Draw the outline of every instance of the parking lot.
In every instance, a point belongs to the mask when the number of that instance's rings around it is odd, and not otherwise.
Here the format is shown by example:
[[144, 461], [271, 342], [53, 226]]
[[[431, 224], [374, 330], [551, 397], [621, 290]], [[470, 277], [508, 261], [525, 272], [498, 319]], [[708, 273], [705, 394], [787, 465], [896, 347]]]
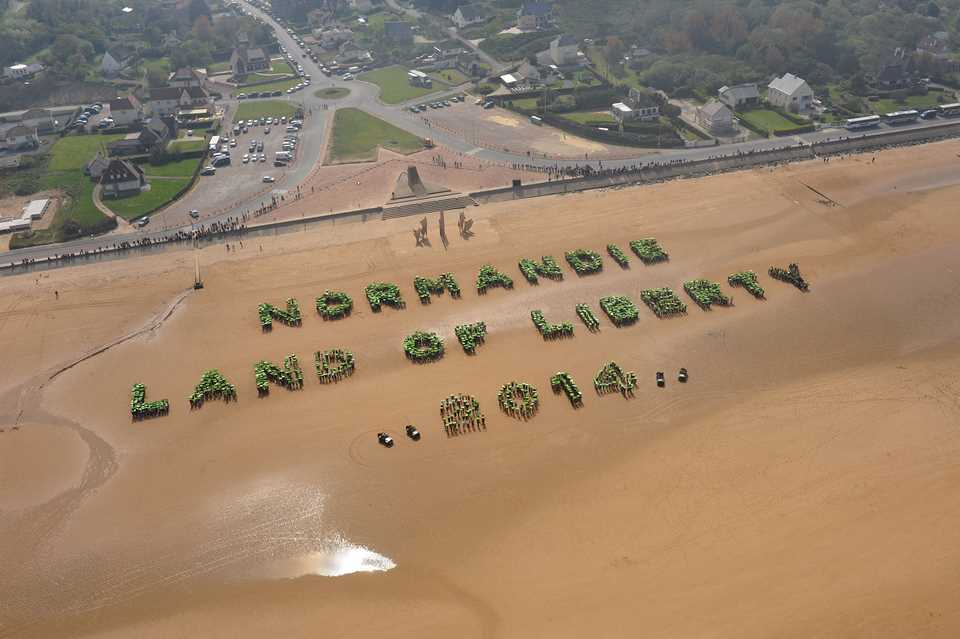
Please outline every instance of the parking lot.
[[[312, 162], [311, 158], [303, 159], [301, 148], [303, 136], [299, 133], [287, 132], [287, 125], [282, 123], [268, 125], [264, 116], [264, 124], [260, 125], [260, 118], [234, 134], [234, 122], [228, 119], [222, 130], [220, 149], [226, 147], [230, 156], [230, 164], [220, 164], [213, 175], [200, 175], [191, 191], [178, 201], [152, 216], [151, 228], [179, 225], [192, 222], [189, 212], [195, 209], [199, 214], [199, 222], [242, 204], [252, 211], [261, 203], [269, 203], [273, 191], [285, 191], [286, 177], [289, 171], [303, 162]], [[293, 135], [297, 136], [298, 142], [291, 161], [284, 167], [274, 166], [275, 153], [282, 150], [284, 138]], [[215, 164], [209, 154], [203, 161], [203, 168]], [[272, 182], [264, 182], [264, 177], [272, 178]]]
[[[476, 145], [495, 150], [521, 154], [532, 152], [538, 157], [582, 159], [586, 156], [593, 158], [623, 157], [640, 155], [644, 150], [603, 144], [572, 135], [547, 125], [534, 125], [528, 118], [503, 108], [484, 109], [469, 97], [463, 102], [452, 102], [447, 106], [426, 109], [409, 115], [426, 121], [431, 127], [453, 133]], [[420, 104], [429, 105], [435, 101], [428, 101]]]

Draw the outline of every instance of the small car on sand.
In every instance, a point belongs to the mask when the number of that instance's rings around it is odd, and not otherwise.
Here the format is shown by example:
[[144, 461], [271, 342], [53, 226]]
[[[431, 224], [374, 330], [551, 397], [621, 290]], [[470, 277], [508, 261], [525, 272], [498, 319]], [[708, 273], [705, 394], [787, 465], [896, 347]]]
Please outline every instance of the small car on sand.
[[378, 442], [385, 447], [390, 448], [394, 447], [394, 441], [392, 437], [386, 433], [380, 432], [377, 437], [378, 437]]

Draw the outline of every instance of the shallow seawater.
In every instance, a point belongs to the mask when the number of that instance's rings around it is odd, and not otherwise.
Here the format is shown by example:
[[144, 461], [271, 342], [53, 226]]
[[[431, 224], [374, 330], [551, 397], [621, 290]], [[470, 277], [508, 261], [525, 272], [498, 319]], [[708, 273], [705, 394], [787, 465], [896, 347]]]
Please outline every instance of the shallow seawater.
[[366, 547], [354, 544], [340, 537], [335, 537], [324, 541], [319, 550], [274, 562], [267, 569], [268, 576], [272, 578], [295, 578], [312, 575], [334, 577], [364, 572], [385, 572], [397, 566], [391, 559]]

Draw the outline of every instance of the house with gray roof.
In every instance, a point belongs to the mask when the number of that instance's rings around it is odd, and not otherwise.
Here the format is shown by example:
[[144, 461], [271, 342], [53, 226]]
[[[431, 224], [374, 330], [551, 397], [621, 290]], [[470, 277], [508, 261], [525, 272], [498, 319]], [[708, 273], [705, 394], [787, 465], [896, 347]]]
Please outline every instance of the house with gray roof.
[[794, 113], [806, 113], [812, 109], [814, 95], [812, 90], [804, 79], [787, 72], [784, 76], [775, 79], [769, 83], [768, 88], [767, 101], [772, 105]]
[[732, 86], [724, 86], [719, 89], [718, 94], [718, 100], [736, 112], [737, 109], [749, 108], [760, 103], [760, 94], [756, 83], [746, 83]]

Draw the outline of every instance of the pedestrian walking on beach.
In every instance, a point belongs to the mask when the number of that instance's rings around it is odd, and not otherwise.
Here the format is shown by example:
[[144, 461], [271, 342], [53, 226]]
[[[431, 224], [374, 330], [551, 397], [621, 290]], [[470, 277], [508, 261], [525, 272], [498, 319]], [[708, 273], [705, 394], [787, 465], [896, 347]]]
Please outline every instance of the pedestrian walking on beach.
[[57, 290], [55, 290], [55, 299], [59, 300], [59, 294]]

